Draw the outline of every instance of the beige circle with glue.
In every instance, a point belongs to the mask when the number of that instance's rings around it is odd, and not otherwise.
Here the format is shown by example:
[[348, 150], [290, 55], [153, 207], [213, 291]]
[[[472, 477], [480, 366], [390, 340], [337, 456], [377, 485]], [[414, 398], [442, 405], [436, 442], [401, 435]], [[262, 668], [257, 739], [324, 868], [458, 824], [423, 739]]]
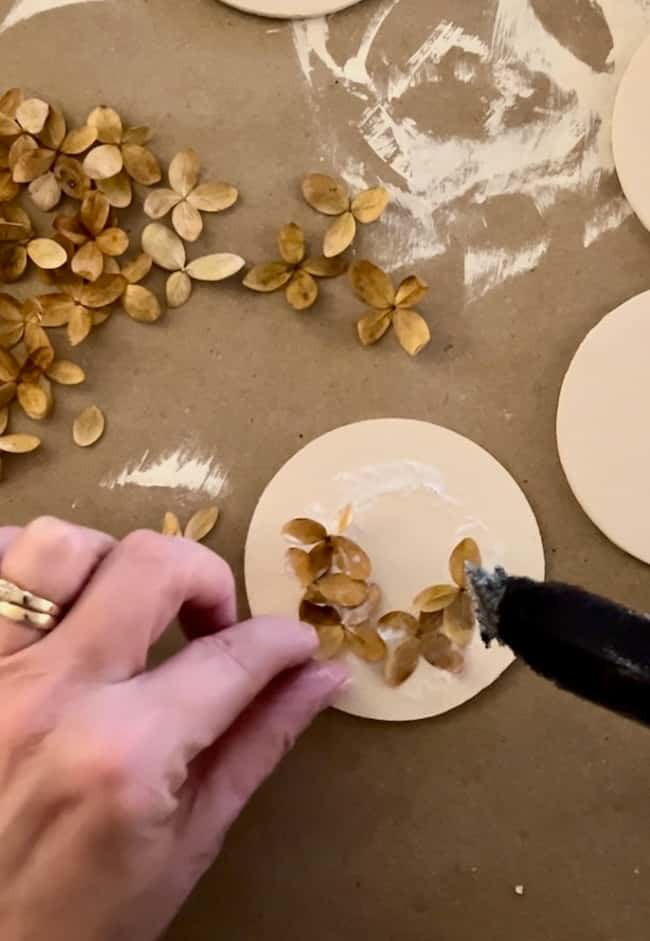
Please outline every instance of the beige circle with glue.
[[646, 408], [650, 398], [650, 374], [648, 351], [650, 347], [650, 292], [645, 292], [629, 300], [604, 318], [585, 338], [574, 357], [563, 383], [557, 417], [557, 436], [560, 458], [571, 489], [587, 515], [612, 542], [646, 563], [650, 563], [650, 442], [646, 427]]
[[285, 19], [315, 17], [337, 12], [354, 5], [361, 0], [221, 0], [227, 5], [242, 11], [265, 17]]
[[[398, 609], [410, 611], [415, 594], [430, 584], [449, 581], [448, 562], [451, 550], [464, 536], [472, 536], [479, 544], [486, 567], [502, 564], [510, 573], [541, 579], [544, 575], [544, 553], [538, 526], [524, 494], [510, 475], [491, 455], [469, 440], [445, 428], [420, 421], [385, 419], [345, 426], [316, 439], [289, 460], [268, 485], [254, 513], [247, 540], [245, 566], [247, 592], [252, 614], [296, 615], [302, 591], [286, 562], [287, 543], [280, 530], [294, 516], [314, 517], [334, 532], [341, 511], [349, 504], [354, 514], [347, 534], [367, 551], [373, 563], [373, 578], [383, 590], [382, 612]], [[414, 674], [398, 689], [385, 685], [381, 664], [367, 664], [349, 652], [344, 654], [352, 680], [335, 705], [353, 715], [382, 720], [416, 720], [441, 714], [466, 702], [496, 680], [513, 661], [511, 650], [495, 645], [486, 650], [477, 632], [468, 650], [463, 674], [451, 675], [421, 660]]]
[[612, 128], [614, 157], [617, 173], [623, 190], [634, 211], [646, 228], [650, 230], [650, 162], [648, 155], [650, 148], [650, 112], [647, 101], [650, 84], [650, 38], [643, 43], [634, 56], [620, 83], [615, 103]]

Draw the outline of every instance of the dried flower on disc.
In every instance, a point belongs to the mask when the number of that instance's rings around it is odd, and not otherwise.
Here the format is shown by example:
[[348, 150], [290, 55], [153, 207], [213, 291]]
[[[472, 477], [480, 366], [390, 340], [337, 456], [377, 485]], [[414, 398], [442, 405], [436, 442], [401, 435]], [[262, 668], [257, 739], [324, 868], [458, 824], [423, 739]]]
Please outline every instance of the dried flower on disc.
[[110, 107], [100, 106], [92, 111], [87, 120], [86, 125], [95, 131], [97, 144], [86, 156], [83, 165], [85, 174], [93, 180], [115, 208], [125, 208], [131, 204], [133, 194], [131, 180], [146, 186], [154, 185], [162, 179], [162, 172], [158, 160], [145, 145], [151, 140], [152, 132], [148, 127], [135, 127], [125, 129], [120, 115]]
[[229, 208], [238, 200], [238, 190], [230, 184], [221, 182], [199, 182], [201, 168], [199, 158], [194, 150], [188, 149], [177, 154], [170, 163], [168, 176], [171, 189], [162, 188], [152, 191], [148, 196], [144, 205], [144, 212], [150, 219], [159, 220], [172, 211], [172, 226], [179, 236], [186, 241], [193, 242], [199, 238], [203, 230], [202, 212], [217, 213]]
[[183, 537], [199, 543], [206, 538], [214, 528], [220, 516], [220, 511], [218, 507], [212, 505], [200, 509], [193, 515], [183, 530], [178, 517], [175, 513], [169, 511], [165, 513], [161, 531], [163, 535], [175, 537]]
[[228, 253], [217, 253], [200, 257], [187, 263], [185, 247], [178, 235], [160, 223], [153, 223], [144, 228], [142, 235], [142, 251], [150, 256], [157, 266], [172, 273], [167, 281], [166, 288], [167, 301], [170, 307], [179, 307], [189, 299], [192, 291], [192, 281], [217, 282], [228, 278], [240, 271], [245, 264], [244, 258]]
[[345, 251], [354, 242], [357, 221], [363, 224], [375, 222], [380, 218], [389, 202], [388, 192], [381, 186], [368, 189], [351, 198], [344, 183], [339, 179], [321, 174], [310, 174], [303, 181], [302, 190], [305, 201], [313, 208], [326, 215], [337, 217], [326, 232], [323, 245], [323, 255], [327, 258], [335, 257]]
[[384, 675], [387, 683], [391, 686], [398, 686], [404, 683], [415, 671], [418, 665], [420, 657], [420, 641], [415, 638], [409, 638], [398, 644], [389, 648], [385, 663]]
[[357, 330], [360, 341], [365, 346], [376, 343], [393, 326], [397, 339], [404, 350], [412, 356], [417, 355], [430, 341], [431, 337], [428, 325], [422, 316], [411, 308], [424, 297], [428, 287], [420, 278], [414, 275], [404, 279], [396, 290], [390, 278], [381, 268], [366, 260], [353, 262], [350, 268], [350, 276], [355, 294], [372, 309], [357, 322]]
[[314, 304], [318, 296], [317, 278], [337, 277], [346, 271], [347, 262], [341, 258], [307, 257], [307, 253], [303, 229], [295, 223], [289, 223], [280, 230], [278, 241], [281, 260], [267, 263], [256, 266], [248, 272], [243, 282], [246, 287], [257, 292], [268, 293], [284, 288], [287, 302], [296, 310], [306, 310]]
[[449, 561], [449, 568], [454, 584], [437, 584], [425, 589], [416, 596], [414, 606], [420, 613], [421, 620], [428, 615], [441, 615], [437, 630], [427, 630], [426, 633], [434, 634], [439, 631], [461, 650], [467, 647], [471, 641], [475, 631], [475, 620], [470, 597], [466, 585], [465, 564], [481, 565], [480, 549], [473, 538], [464, 538], [452, 551]]
[[59, 214], [54, 221], [54, 226], [59, 235], [70, 243], [73, 253], [70, 267], [75, 274], [93, 283], [105, 272], [105, 259], [119, 257], [127, 251], [129, 244], [128, 234], [116, 225], [110, 224], [111, 208], [108, 198], [101, 192], [91, 191], [83, 198], [79, 212], [72, 216]]
[[84, 371], [75, 364], [56, 359], [54, 350], [44, 330], [37, 323], [30, 323], [25, 329], [22, 347], [16, 353], [0, 349], [0, 409], [8, 406], [16, 399], [27, 416], [34, 420], [42, 420], [50, 414], [53, 406], [53, 400], [49, 380], [62, 384], [71, 385], [82, 383], [85, 379]]
[[68, 340], [72, 346], [77, 346], [87, 338], [93, 328], [106, 321], [110, 315], [112, 305], [121, 298], [125, 290], [126, 280], [121, 274], [103, 274], [97, 281], [90, 283], [86, 282], [80, 277], [65, 271], [55, 275], [54, 283], [59, 289], [59, 293], [40, 295], [39, 300], [50, 321], [46, 326], [66, 326]]
[[102, 436], [105, 429], [105, 419], [101, 410], [96, 406], [92, 405], [84, 409], [76, 418], [73, 425], [73, 440], [78, 446], [83, 448], [93, 446]]

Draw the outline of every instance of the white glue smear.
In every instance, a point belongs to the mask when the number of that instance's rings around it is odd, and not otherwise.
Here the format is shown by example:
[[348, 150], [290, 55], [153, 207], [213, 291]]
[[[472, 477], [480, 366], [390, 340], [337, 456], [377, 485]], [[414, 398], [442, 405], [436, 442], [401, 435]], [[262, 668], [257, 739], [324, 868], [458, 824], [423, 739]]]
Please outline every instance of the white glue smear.
[[[579, 194], [585, 202], [585, 245], [619, 225], [625, 217], [625, 201], [599, 208], [598, 185], [614, 169], [610, 142], [612, 105], [621, 75], [650, 26], [650, 0], [598, 0], [612, 36], [613, 48], [604, 71], [597, 71], [574, 54], [545, 29], [528, 0], [495, 0], [492, 31], [483, 38], [467, 32], [460, 23], [440, 21], [416, 48], [409, 50], [402, 61], [392, 61], [382, 47], [382, 27], [400, 32], [399, 18], [407, 13], [397, 0], [386, 0], [372, 16], [352, 56], [338, 60], [332, 51], [337, 20], [316, 19], [292, 24], [293, 42], [316, 116], [324, 159], [331, 163], [344, 148], [335, 105], [341, 87], [356, 108], [354, 152], [366, 151], [362, 160], [345, 157], [334, 166], [353, 187], [380, 179], [390, 192], [393, 204], [379, 240], [368, 233], [379, 262], [394, 268], [429, 259], [446, 250], [452, 239], [467, 245], [469, 223], [491, 198], [516, 195], [530, 198], [544, 218], [564, 194]], [[476, 104], [490, 88], [489, 111], [468, 136], [461, 133], [446, 135], [409, 115], [408, 93], [423, 85], [430, 87], [433, 104], [443, 90], [447, 97], [476, 88]], [[535, 265], [549, 246], [543, 239], [531, 247], [524, 232], [521, 246], [490, 246], [495, 251], [479, 253], [469, 245], [465, 273], [469, 300]], [[443, 69], [445, 56], [452, 56], [453, 69]]]
[[633, 214], [631, 208], [624, 196], [616, 196], [604, 204], [596, 208], [591, 218], [586, 222], [584, 236], [584, 248], [588, 247], [606, 233], [615, 230]]
[[39, 14], [58, 8], [74, 4], [78, 4], [84, 2], [99, 2], [99, 0], [16, 0], [6, 16], [0, 25], [0, 33], [19, 23], [27, 20]]
[[127, 486], [154, 488], [177, 489], [203, 493], [211, 497], [218, 497], [228, 486], [228, 474], [213, 457], [206, 457], [195, 453], [186, 448], [180, 448], [172, 452], [165, 453], [158, 457], [152, 456], [148, 450], [139, 461], [131, 462], [117, 474], [107, 476], [100, 482], [100, 486], [111, 490]]
[[457, 501], [445, 493], [445, 482], [442, 473], [435, 467], [411, 460], [400, 460], [376, 465], [369, 465], [352, 472], [341, 472], [336, 475], [335, 479], [341, 490], [342, 505], [349, 503], [354, 510], [362, 510], [373, 504], [377, 499], [390, 494], [414, 493], [423, 491], [431, 493], [445, 502], [456, 504]]

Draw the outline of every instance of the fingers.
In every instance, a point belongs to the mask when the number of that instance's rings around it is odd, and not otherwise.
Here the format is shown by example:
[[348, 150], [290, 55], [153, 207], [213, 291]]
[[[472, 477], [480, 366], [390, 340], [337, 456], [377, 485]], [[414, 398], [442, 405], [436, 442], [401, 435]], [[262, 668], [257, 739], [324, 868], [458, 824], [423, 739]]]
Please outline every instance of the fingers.
[[319, 646], [314, 629], [293, 620], [280, 618], [257, 618], [192, 642], [172, 659], [140, 679], [146, 698], [158, 706], [161, 724], [175, 744], [182, 746], [186, 764], [224, 733], [275, 677], [287, 670], [305, 663]]
[[258, 699], [214, 746], [197, 759], [197, 775], [190, 785], [197, 788], [192, 803], [186, 838], [190, 858], [205, 860], [206, 865], [219, 850], [225, 833], [251, 797], [317, 715], [333, 701], [348, 675], [340, 664], [330, 662], [321, 664], [312, 663], [281, 678]]
[[[3, 578], [62, 607], [70, 605], [82, 590], [97, 564], [110, 550], [114, 543], [111, 537], [97, 531], [76, 526], [43, 516], [21, 529], [0, 531], [0, 572]], [[0, 617], [0, 656], [15, 653], [43, 637], [42, 632]]]
[[202, 631], [215, 631], [234, 622], [236, 615], [234, 579], [228, 565], [220, 558], [202, 546], [186, 540], [166, 537], [147, 531], [139, 531], [127, 536], [100, 564], [77, 603], [47, 640], [63, 654], [74, 659], [81, 669], [109, 682], [126, 679], [142, 671], [145, 667], [149, 648], [179, 614], [184, 619], [191, 617], [202, 625]]

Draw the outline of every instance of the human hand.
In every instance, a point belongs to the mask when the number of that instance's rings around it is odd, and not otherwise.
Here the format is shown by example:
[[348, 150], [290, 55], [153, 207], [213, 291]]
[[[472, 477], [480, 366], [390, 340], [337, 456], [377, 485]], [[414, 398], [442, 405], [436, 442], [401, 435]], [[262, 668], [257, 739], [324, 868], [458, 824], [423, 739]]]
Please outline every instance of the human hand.
[[[224, 561], [198, 544], [137, 531], [119, 543], [101, 533], [43, 517], [22, 529], [0, 529], [0, 576], [64, 608], [60, 622], [48, 636], [0, 617], [0, 936], [8, 941], [46, 937], [50, 941], [147, 941], [159, 935], [219, 851], [229, 827], [253, 793], [312, 719], [327, 705], [346, 677], [338, 665], [307, 663], [318, 644], [312, 629], [289, 620], [259, 618], [237, 625], [232, 574]], [[191, 643], [163, 666], [146, 672], [147, 651], [177, 614]]]

